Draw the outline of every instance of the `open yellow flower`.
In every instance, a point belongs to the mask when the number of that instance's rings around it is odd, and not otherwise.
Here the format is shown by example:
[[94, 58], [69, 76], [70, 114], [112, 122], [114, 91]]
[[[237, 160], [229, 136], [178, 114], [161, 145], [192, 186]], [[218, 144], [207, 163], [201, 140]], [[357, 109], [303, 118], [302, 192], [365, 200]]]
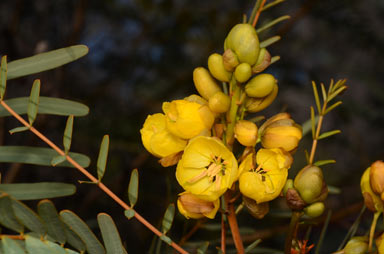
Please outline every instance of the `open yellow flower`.
[[242, 194], [254, 200], [259, 204], [265, 202], [275, 199], [281, 192], [285, 184], [288, 174], [288, 169], [292, 163], [292, 158], [289, 153], [286, 152], [281, 149], [260, 149], [256, 155], [257, 168], [254, 162], [253, 154], [248, 155], [240, 165], [239, 169], [240, 173], [239, 184], [240, 190]]
[[238, 165], [236, 159], [233, 154], [221, 141], [216, 138], [202, 136], [198, 136], [190, 141], [186, 147], [183, 155], [177, 166], [176, 173], [177, 182], [188, 192], [195, 195], [199, 198], [208, 201], [216, 201], [227, 189], [231, 187], [237, 176], [238, 172]]
[[162, 107], [164, 112], [166, 116], [166, 124], [169, 131], [173, 134], [181, 138], [186, 139], [190, 139], [199, 135], [203, 133], [208, 133], [212, 126], [214, 122], [214, 114], [212, 113], [207, 105], [202, 105], [198, 103], [185, 100], [175, 100], [171, 102], [164, 102]]
[[220, 202], [219, 199], [212, 202], [210, 201], [203, 200], [192, 194], [184, 192], [180, 194], [179, 193], [179, 197], [177, 201], [177, 206], [181, 214], [182, 214], [188, 219], [190, 218], [197, 219], [205, 217], [212, 219], [214, 218], [220, 206]]
[[166, 127], [166, 115], [159, 113], [148, 116], [145, 121], [143, 127], [140, 131], [143, 144], [147, 151], [159, 158], [166, 157], [170, 155], [174, 154], [183, 150], [187, 143], [187, 141], [175, 136], [168, 131]]

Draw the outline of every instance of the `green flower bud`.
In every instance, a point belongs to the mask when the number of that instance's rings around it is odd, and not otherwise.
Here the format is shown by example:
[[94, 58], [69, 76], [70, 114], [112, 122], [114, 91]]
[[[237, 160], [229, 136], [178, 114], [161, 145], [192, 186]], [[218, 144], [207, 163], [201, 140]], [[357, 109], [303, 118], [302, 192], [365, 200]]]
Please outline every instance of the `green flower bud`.
[[323, 189], [323, 176], [322, 171], [318, 166], [309, 165], [300, 170], [300, 171], [296, 176], [294, 180], [294, 187], [299, 193], [302, 199], [308, 204], [318, 201], [316, 200], [321, 196]]
[[255, 113], [261, 111], [271, 105], [272, 103], [275, 99], [278, 93], [278, 86], [279, 85], [275, 84], [273, 89], [271, 93], [265, 97], [261, 98], [252, 98], [248, 97], [245, 103], [246, 109], [248, 112]]
[[213, 77], [223, 82], [229, 82], [232, 74], [225, 69], [224, 66], [223, 62], [223, 58], [220, 54], [214, 53], [215, 54], [211, 54], [208, 59], [208, 68]]
[[252, 71], [251, 66], [247, 63], [242, 63], [238, 65], [235, 70], [235, 77], [238, 82], [243, 83], [247, 81], [251, 76], [252, 75]]
[[256, 124], [250, 121], [245, 120], [241, 120], [236, 123], [235, 128], [234, 130], [236, 139], [244, 146], [255, 146], [257, 141], [258, 128], [257, 128]]
[[277, 82], [273, 75], [269, 74], [259, 74], [251, 79], [245, 86], [245, 91], [248, 96], [251, 97], [261, 98], [266, 96], [270, 94], [273, 90], [274, 86]]
[[358, 237], [354, 237], [349, 240], [346, 245], [344, 249], [344, 254], [364, 254], [367, 252], [368, 248], [368, 237], [364, 236], [360, 236]]
[[220, 91], [216, 93], [211, 97], [209, 98], [208, 105], [212, 112], [217, 113], [224, 113], [228, 111], [230, 106], [230, 100], [229, 96]]
[[325, 209], [324, 203], [322, 202], [316, 202], [304, 208], [304, 210], [305, 214], [313, 218], [320, 217], [318, 216], [322, 215]]
[[208, 71], [208, 70], [202, 67], [198, 67], [194, 69], [193, 74], [193, 80], [196, 88], [200, 95], [207, 100], [217, 92], [221, 91], [220, 87], [212, 77]]
[[261, 48], [260, 50], [258, 59], [255, 65], [253, 66], [252, 67], [252, 72], [255, 74], [264, 71], [271, 63], [271, 56], [269, 52], [264, 48]]
[[234, 68], [239, 65], [239, 61], [238, 58], [234, 52], [230, 49], [226, 49], [223, 55], [223, 62], [224, 68], [228, 71], [233, 72]]
[[378, 195], [382, 197], [381, 198], [383, 201], [384, 191], [384, 162], [382, 161], [377, 161], [373, 163], [370, 168], [370, 184], [373, 191], [374, 192]]
[[255, 29], [252, 25], [248, 24], [237, 24], [232, 28], [227, 37], [224, 44], [224, 49], [230, 49], [234, 51], [238, 58], [241, 63], [246, 62], [252, 66], [257, 62], [260, 48], [259, 47], [259, 42], [257, 34]]
[[283, 189], [283, 193], [285, 197], [286, 196], [288, 189], [292, 189], [294, 188], [293, 184], [293, 180], [291, 179], [287, 179], [287, 180]]

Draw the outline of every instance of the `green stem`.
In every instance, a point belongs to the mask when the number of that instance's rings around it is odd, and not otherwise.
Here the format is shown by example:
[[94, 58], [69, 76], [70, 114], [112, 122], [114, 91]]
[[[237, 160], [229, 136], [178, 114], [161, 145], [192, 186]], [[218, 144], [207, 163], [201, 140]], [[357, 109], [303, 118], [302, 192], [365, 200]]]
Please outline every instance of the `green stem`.
[[285, 241], [285, 249], [284, 253], [287, 254], [291, 254], [292, 242], [293, 238], [294, 238], [297, 226], [298, 223], [302, 213], [299, 211], [293, 211], [292, 214], [288, 232], [288, 234]]
[[227, 120], [226, 139], [226, 143], [229, 148], [232, 148], [232, 146], [234, 142], [234, 127], [235, 127], [238, 110], [240, 103], [241, 88], [239, 84], [236, 82], [234, 78], [232, 78], [231, 83], [232, 90], [231, 93], [231, 104], [230, 109], [227, 114]]
[[382, 212], [378, 212], [374, 213], [374, 215], [371, 226], [370, 231], [369, 238], [369, 242], [368, 251], [369, 253], [372, 249], [373, 239], [376, 226], [377, 222], [378, 219], [381, 213]]

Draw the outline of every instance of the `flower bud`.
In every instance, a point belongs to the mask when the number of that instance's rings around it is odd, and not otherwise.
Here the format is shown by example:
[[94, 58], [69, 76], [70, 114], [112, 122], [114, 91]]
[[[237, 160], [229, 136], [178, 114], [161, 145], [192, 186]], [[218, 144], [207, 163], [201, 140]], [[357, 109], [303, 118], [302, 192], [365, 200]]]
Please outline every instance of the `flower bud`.
[[230, 72], [234, 72], [232, 71], [236, 68], [235, 67], [239, 65], [239, 61], [235, 53], [230, 49], [226, 49], [223, 55], [223, 64], [225, 69]]
[[220, 54], [214, 53], [215, 54], [211, 54], [208, 59], [208, 68], [213, 77], [223, 82], [229, 82], [232, 74], [225, 69], [224, 66], [223, 62], [223, 58]]
[[310, 217], [314, 218], [318, 217], [324, 213], [325, 207], [323, 202], [316, 202], [304, 208], [304, 213]]
[[245, 196], [243, 196], [243, 200], [244, 204], [247, 208], [250, 214], [257, 219], [262, 219], [269, 211], [269, 203], [267, 202], [262, 203], [258, 204], [257, 202], [252, 199]]
[[245, 120], [241, 120], [236, 123], [234, 131], [235, 133], [235, 137], [239, 142], [241, 144], [244, 146], [255, 146], [257, 141], [257, 135], [258, 129], [255, 123]]
[[322, 171], [318, 166], [308, 165], [299, 171], [294, 180], [294, 187], [299, 193], [302, 199], [308, 204], [310, 204], [318, 200], [321, 195], [323, 191], [323, 176]]
[[201, 105], [207, 105], [208, 103], [209, 102], [200, 96], [195, 94], [192, 94], [192, 95], [185, 97], [184, 100], [191, 102], [195, 102]]
[[372, 211], [373, 212], [379, 212], [383, 211], [383, 206], [384, 206], [383, 202], [378, 195], [374, 193], [371, 187], [370, 182], [370, 173], [371, 167], [370, 167], [366, 169], [361, 178], [360, 184], [361, 190], [364, 200], [364, 202], [368, 209]]
[[293, 184], [293, 180], [291, 179], [287, 179], [287, 180], [283, 189], [283, 193], [285, 197], [286, 196], [288, 189], [292, 189], [294, 188]]
[[[378, 237], [377, 237], [375, 241], [378, 251], [379, 254], [384, 253], [384, 233], [382, 234]], [[366, 252], [361, 252], [364, 253]]]
[[262, 146], [266, 148], [281, 148], [287, 151], [291, 151], [295, 149], [298, 145], [298, 144], [302, 137], [302, 131], [301, 126], [297, 124], [291, 119], [280, 119], [273, 121], [267, 121], [261, 126], [260, 131], [260, 135]]
[[272, 103], [275, 99], [278, 93], [278, 87], [276, 83], [271, 93], [265, 97], [263, 98], [252, 98], [248, 97], [245, 103], [246, 109], [248, 112], [255, 113], [261, 111], [271, 105]]
[[[343, 248], [344, 254], [364, 254], [367, 252], [368, 248], [368, 237], [366, 236], [360, 236], [358, 237], [354, 237], [349, 240], [346, 245], [344, 249]], [[381, 253], [380, 249], [378, 246], [379, 252], [380, 253]]]
[[208, 71], [208, 70], [202, 67], [198, 67], [194, 69], [193, 74], [193, 80], [196, 88], [200, 95], [204, 98], [208, 100], [209, 98], [217, 92], [221, 91], [220, 87], [212, 77]]
[[219, 199], [216, 199], [218, 200], [212, 202], [203, 200], [190, 193], [185, 192], [180, 194], [178, 199], [177, 202], [177, 206], [181, 214], [182, 214], [188, 219], [190, 218], [197, 219], [205, 217], [212, 219], [214, 218], [217, 212], [220, 205]]
[[233, 50], [237, 56], [240, 62], [246, 62], [252, 66], [257, 62], [260, 48], [259, 43], [258, 37], [255, 29], [252, 25], [248, 24], [236, 24], [231, 30], [226, 38], [224, 48]]
[[378, 195], [382, 197], [382, 201], [383, 200], [384, 190], [384, 162], [382, 161], [377, 161], [373, 163], [370, 168], [370, 184], [373, 191], [374, 192]]
[[260, 50], [258, 59], [255, 65], [253, 66], [252, 67], [252, 72], [255, 74], [261, 72], [267, 68], [271, 63], [271, 57], [270, 53], [265, 49], [267, 48], [261, 48]]
[[247, 81], [251, 76], [252, 75], [252, 71], [251, 66], [247, 63], [242, 63], [238, 65], [235, 70], [235, 77], [238, 82], [243, 83]]
[[230, 106], [230, 101], [231, 103], [229, 96], [220, 91], [216, 93], [211, 97], [209, 99], [209, 104], [208, 104], [211, 111], [215, 113], [224, 113], [228, 111]]
[[269, 74], [259, 74], [251, 79], [245, 86], [245, 90], [246, 94], [250, 97], [262, 98], [268, 95], [272, 92], [273, 89], [275, 84], [277, 84], [277, 82], [273, 75]]

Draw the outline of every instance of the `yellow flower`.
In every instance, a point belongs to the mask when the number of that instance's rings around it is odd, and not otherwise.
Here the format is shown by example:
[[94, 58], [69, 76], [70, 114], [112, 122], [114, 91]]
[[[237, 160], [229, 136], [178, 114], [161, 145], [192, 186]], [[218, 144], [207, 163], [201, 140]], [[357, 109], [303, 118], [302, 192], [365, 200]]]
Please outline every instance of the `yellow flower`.
[[302, 131], [301, 126], [297, 124], [290, 118], [289, 114], [281, 113], [274, 116], [265, 122], [260, 128], [260, 135], [262, 146], [266, 148], [281, 148], [287, 151], [291, 151], [297, 147], [299, 142], [302, 137]]
[[143, 127], [140, 131], [143, 144], [147, 151], [159, 158], [166, 157], [170, 155], [174, 154], [183, 150], [187, 143], [187, 141], [175, 136], [169, 132], [166, 128], [166, 118], [164, 114], [159, 113], [148, 116], [145, 121]]
[[368, 167], [362, 175], [360, 185], [362, 194], [364, 199], [364, 202], [368, 209], [374, 212], [382, 212], [383, 210], [383, 203], [379, 196], [374, 193], [371, 187], [370, 180], [370, 173], [371, 167]]
[[216, 138], [200, 136], [191, 140], [186, 147], [183, 155], [177, 166], [176, 173], [177, 182], [188, 192], [195, 195], [199, 198], [208, 201], [216, 201], [227, 189], [231, 187], [237, 176], [238, 167], [236, 159], [232, 153], [221, 141]]
[[166, 116], [166, 125], [169, 131], [173, 134], [181, 138], [186, 139], [190, 139], [203, 133], [208, 134], [214, 122], [214, 115], [210, 110], [207, 105], [202, 105], [198, 103], [185, 100], [175, 100], [171, 102], [163, 102], [163, 110]]
[[242, 194], [254, 200], [259, 204], [265, 202], [275, 199], [281, 192], [287, 179], [288, 173], [288, 169], [292, 162], [292, 157], [287, 153], [280, 149], [260, 149], [256, 155], [257, 168], [254, 164], [253, 154], [248, 155], [240, 165], [239, 170], [241, 173], [239, 180], [239, 186]]
[[219, 198], [213, 202], [209, 201], [203, 200], [192, 194], [184, 192], [180, 194], [179, 193], [179, 197], [177, 201], [177, 206], [181, 214], [182, 214], [188, 219], [190, 218], [197, 219], [205, 217], [212, 219], [214, 218], [219, 208], [220, 204]]

